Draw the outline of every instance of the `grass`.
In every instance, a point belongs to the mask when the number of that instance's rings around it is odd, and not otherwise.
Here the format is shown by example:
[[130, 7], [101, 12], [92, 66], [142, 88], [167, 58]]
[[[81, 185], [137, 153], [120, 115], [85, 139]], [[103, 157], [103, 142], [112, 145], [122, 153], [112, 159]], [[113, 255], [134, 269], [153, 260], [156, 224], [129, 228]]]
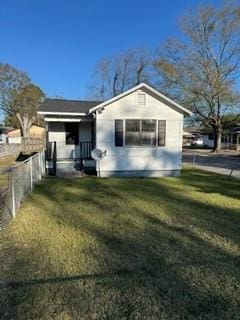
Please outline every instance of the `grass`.
[[[13, 157], [3, 157], [5, 158], [0, 158], [0, 172], [5, 169], [11, 166], [15, 163], [15, 158]], [[1, 189], [7, 186], [8, 184], [8, 173], [4, 173], [0, 174], [0, 191], [1, 193]]]
[[0, 319], [114, 319], [225, 319], [240, 319], [240, 180], [230, 180], [226, 177], [199, 171], [185, 170], [180, 178], [144, 179], [98, 179], [93, 177], [74, 180], [69, 180], [50, 178], [44, 180], [27, 199], [16, 218], [0, 236], [0, 313]]
[[0, 158], [0, 170], [4, 169], [11, 166], [15, 163], [15, 158], [13, 157], [7, 157], [3, 158]]

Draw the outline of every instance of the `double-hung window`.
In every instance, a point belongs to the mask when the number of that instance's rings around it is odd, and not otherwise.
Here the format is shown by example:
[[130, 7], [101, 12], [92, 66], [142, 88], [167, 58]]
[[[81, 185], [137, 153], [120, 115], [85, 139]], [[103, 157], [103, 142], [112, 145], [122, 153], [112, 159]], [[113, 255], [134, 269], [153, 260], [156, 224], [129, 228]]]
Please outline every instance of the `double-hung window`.
[[125, 123], [125, 145], [128, 146], [139, 146], [141, 143], [141, 138], [140, 121], [138, 120], [126, 120]]
[[144, 120], [129, 119], [127, 120], [115, 120], [115, 146], [165, 146], [166, 124], [165, 120], [158, 120], [147, 119], [149, 120], [144, 119]]
[[156, 124], [156, 120], [141, 120], [141, 145], [157, 146], [156, 145]]

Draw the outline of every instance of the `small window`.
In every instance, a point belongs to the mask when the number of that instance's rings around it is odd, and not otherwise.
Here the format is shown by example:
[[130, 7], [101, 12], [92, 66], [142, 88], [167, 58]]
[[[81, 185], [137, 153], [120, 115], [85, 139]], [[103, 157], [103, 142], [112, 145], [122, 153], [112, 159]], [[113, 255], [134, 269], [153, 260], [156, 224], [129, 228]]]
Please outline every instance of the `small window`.
[[140, 106], [145, 106], [146, 104], [146, 94], [142, 92], [137, 92], [137, 105]]
[[123, 146], [123, 120], [115, 120], [115, 146], [119, 147]]
[[165, 146], [166, 144], [166, 120], [159, 120], [158, 123], [158, 146]]
[[66, 141], [66, 145], [78, 145], [79, 143], [79, 124], [77, 123], [65, 123], [65, 127]]

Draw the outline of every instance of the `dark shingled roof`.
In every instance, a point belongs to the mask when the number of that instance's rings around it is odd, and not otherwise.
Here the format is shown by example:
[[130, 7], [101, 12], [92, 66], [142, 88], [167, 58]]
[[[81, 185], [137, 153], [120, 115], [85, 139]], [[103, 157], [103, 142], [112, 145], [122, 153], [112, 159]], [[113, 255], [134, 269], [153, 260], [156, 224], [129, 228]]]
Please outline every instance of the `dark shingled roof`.
[[39, 107], [38, 111], [43, 112], [52, 112], [61, 113], [65, 112], [78, 113], [85, 113], [87, 112], [92, 108], [103, 102], [97, 101], [91, 101], [75, 100], [55, 99], [51, 99], [47, 98], [47, 100], [46, 98], [40, 107]]

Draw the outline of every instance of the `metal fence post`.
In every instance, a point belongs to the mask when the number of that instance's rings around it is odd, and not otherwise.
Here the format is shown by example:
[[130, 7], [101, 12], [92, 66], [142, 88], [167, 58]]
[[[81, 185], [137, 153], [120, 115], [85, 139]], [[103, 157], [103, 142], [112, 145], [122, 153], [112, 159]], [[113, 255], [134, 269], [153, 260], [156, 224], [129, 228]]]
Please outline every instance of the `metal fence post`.
[[196, 153], [197, 152], [193, 151], [193, 156], [192, 165], [192, 169], [194, 167], [196, 160]]
[[33, 178], [32, 163], [32, 157], [30, 157], [29, 166], [30, 164], [30, 187], [32, 191], [33, 188]]
[[38, 178], [40, 181], [42, 177], [41, 170], [42, 172], [41, 166], [41, 152], [42, 151], [38, 152], [37, 156], [38, 154]]
[[41, 178], [43, 175], [43, 160], [42, 149], [40, 152], [40, 158], [41, 168], [40, 166], [41, 172]]
[[42, 175], [46, 174], [45, 173], [45, 152], [46, 151], [42, 150]]
[[13, 174], [13, 170], [10, 171], [11, 177], [11, 188], [12, 204], [12, 215], [14, 219], [16, 215], [15, 195], [15, 190], [14, 181]]

